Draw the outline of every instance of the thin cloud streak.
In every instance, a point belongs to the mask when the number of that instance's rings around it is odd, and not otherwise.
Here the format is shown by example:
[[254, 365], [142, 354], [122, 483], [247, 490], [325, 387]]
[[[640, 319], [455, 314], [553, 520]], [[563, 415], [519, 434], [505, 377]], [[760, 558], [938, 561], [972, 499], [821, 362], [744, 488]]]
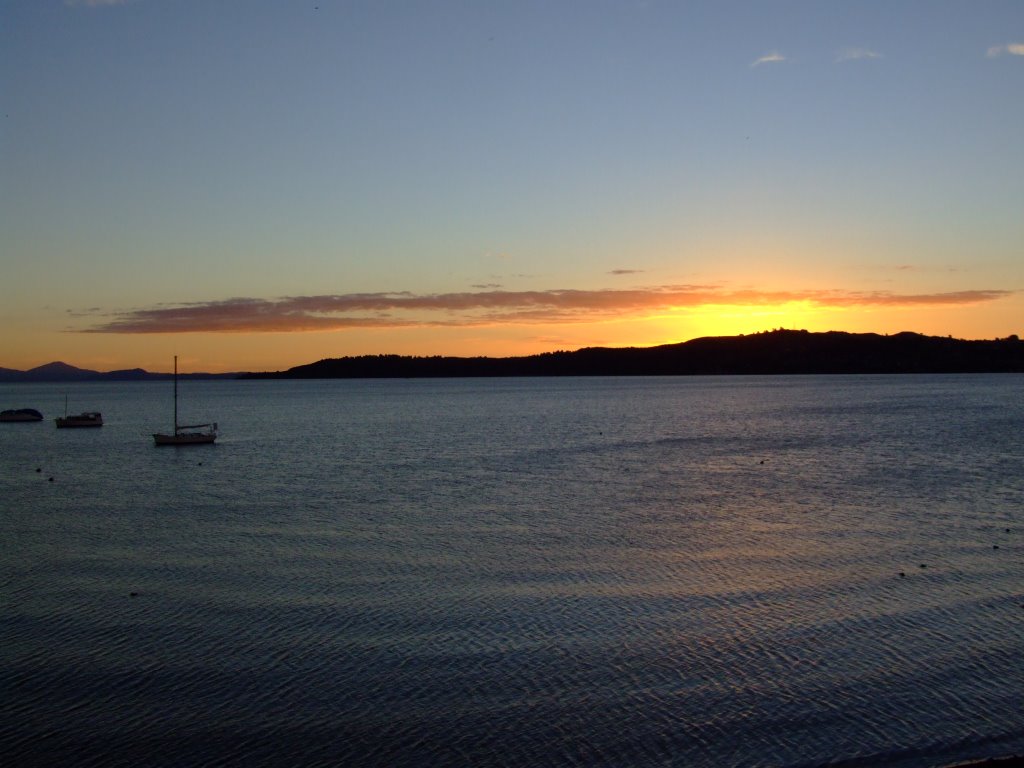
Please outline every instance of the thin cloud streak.
[[987, 51], [987, 58], [995, 58], [1005, 54], [1009, 55], [1024, 56], [1024, 43], [1019, 43], [991, 46]]
[[866, 48], [848, 47], [838, 51], [835, 58], [836, 63], [841, 63], [849, 61], [877, 59], [883, 58], [882, 54]]
[[765, 64], [783, 62], [787, 60], [786, 57], [781, 54], [776, 50], [757, 59], [749, 65], [753, 68]]
[[281, 297], [276, 299], [240, 298], [138, 309], [112, 314], [112, 319], [79, 332], [105, 334], [204, 333], [256, 333], [326, 331], [356, 328], [453, 327], [595, 322], [628, 314], [714, 306], [765, 306], [801, 302], [824, 308], [866, 307], [875, 306], [904, 307], [968, 305], [995, 301], [1017, 293], [1010, 290], [975, 290], [922, 294], [895, 294], [890, 292], [733, 290], [714, 285], [681, 285], [619, 290], [490, 291], [420, 295], [406, 292]]
[[87, 7], [92, 8], [108, 6], [125, 5], [134, 0], [65, 0], [65, 5], [69, 7]]

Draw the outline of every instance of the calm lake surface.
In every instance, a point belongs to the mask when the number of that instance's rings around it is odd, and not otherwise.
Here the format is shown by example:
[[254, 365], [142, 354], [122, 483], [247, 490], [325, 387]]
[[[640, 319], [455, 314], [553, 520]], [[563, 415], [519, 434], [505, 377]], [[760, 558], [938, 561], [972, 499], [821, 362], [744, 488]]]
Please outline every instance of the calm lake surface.
[[[155, 448], [149, 434], [172, 426], [170, 383], [0, 385], [0, 408], [40, 408], [46, 422], [0, 425], [0, 756], [10, 766], [878, 766], [928, 767], [1024, 751], [1024, 375], [659, 378], [181, 382], [182, 421], [219, 421], [222, 437], [215, 446]], [[55, 430], [67, 394], [70, 411], [101, 410], [107, 423], [99, 430]]]

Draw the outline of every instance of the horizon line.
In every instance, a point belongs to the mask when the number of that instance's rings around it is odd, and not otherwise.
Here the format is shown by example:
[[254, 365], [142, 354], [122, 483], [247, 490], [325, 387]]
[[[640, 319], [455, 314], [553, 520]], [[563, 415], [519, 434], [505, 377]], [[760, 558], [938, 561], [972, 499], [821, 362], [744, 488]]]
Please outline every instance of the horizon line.
[[[560, 349], [521, 355], [492, 356], [488, 355], [453, 355], [437, 354], [417, 355], [383, 352], [320, 358], [311, 362], [289, 367], [285, 371], [328, 360], [393, 357], [412, 359], [464, 359], [514, 360], [563, 353], [573, 353], [585, 350], [620, 350], [653, 349], [661, 347], [677, 346], [704, 339], [741, 338], [779, 333], [799, 333], [813, 335], [841, 334], [852, 336], [876, 336], [886, 338], [907, 335], [967, 342], [1020, 341], [1018, 334], [1012, 333], [1002, 337], [984, 338], [963, 338], [950, 335], [942, 336], [907, 330], [891, 333], [845, 331], [841, 330], [811, 331], [801, 328], [777, 328], [747, 333], [696, 336], [685, 340], [648, 345], [609, 346], [605, 345], [584, 346], [573, 349]], [[0, 366], [1, 372], [28, 373], [52, 366], [62, 366], [90, 373], [106, 374], [138, 371], [148, 375], [173, 375], [173, 371], [149, 370], [135, 366], [101, 371], [79, 367], [61, 360], [52, 361], [24, 369], [19, 369]], [[276, 371], [241, 370], [217, 372], [207, 371], [179, 372], [179, 377], [216, 376], [220, 377], [241, 374], [254, 374], [280, 372]]]

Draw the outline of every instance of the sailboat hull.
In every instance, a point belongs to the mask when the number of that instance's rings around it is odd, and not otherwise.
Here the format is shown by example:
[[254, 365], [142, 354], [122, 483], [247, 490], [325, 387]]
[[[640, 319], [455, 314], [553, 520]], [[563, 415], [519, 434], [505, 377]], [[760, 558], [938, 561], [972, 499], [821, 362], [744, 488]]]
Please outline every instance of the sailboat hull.
[[166, 434], [154, 433], [153, 436], [156, 446], [171, 445], [188, 445], [211, 444], [215, 442], [216, 434], [212, 433], [200, 433]]

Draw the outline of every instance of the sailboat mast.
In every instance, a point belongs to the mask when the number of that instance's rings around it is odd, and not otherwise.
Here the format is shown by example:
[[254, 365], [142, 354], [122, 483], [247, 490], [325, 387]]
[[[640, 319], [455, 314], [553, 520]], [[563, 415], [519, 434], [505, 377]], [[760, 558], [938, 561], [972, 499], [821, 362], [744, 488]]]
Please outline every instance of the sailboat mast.
[[178, 431], [178, 415], [177, 402], [178, 398], [177, 389], [177, 357], [175, 354], [174, 359], [174, 425], [175, 435]]

